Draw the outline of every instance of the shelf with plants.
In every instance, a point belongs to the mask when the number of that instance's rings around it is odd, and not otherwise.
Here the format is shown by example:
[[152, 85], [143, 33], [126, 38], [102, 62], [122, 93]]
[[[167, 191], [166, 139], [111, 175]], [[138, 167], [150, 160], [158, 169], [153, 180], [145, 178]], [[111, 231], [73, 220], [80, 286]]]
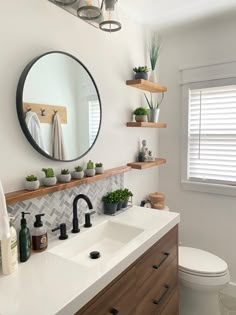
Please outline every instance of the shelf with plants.
[[128, 80], [126, 81], [126, 85], [139, 89], [153, 93], [160, 93], [165, 92], [167, 91], [167, 87], [160, 85], [156, 83], [154, 83], [150, 81], [142, 79], [135, 79], [133, 80]]
[[143, 162], [132, 162], [127, 164], [127, 166], [128, 166], [134, 169], [141, 170], [153, 167], [158, 166], [162, 164], [165, 164], [166, 163], [166, 159], [161, 158], [157, 158], [153, 161]]
[[167, 124], [166, 123], [162, 123], [156, 122], [158, 123], [150, 122], [127, 122], [126, 125], [128, 127], [135, 127], [152, 128], [166, 128], [167, 126]]

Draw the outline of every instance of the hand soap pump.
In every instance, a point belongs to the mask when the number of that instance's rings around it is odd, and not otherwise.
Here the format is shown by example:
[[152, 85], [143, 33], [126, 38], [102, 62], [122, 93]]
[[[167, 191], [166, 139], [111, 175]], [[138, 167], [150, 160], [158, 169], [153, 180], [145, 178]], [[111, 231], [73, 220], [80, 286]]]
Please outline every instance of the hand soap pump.
[[29, 259], [31, 252], [31, 240], [29, 228], [27, 227], [27, 223], [24, 215], [31, 214], [26, 212], [21, 212], [22, 214], [21, 225], [21, 229], [19, 233], [19, 237], [20, 253], [20, 262], [25, 262]]
[[45, 215], [46, 214], [37, 214], [39, 215], [35, 215], [36, 220], [34, 224], [34, 227], [32, 231], [32, 247], [34, 251], [45, 251], [48, 245], [48, 241], [47, 230], [43, 225], [42, 220], [41, 222], [41, 217]]

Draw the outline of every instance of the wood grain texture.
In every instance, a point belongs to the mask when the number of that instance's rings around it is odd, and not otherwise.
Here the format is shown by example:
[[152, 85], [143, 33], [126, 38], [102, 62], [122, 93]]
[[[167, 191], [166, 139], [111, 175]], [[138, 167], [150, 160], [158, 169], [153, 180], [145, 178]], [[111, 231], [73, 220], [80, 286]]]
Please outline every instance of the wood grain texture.
[[166, 123], [162, 123], [146, 122], [127, 122], [127, 127], [136, 127], [153, 128], [166, 128], [167, 126], [167, 124]]
[[45, 195], [54, 192], [59, 191], [77, 186], [82, 184], [89, 183], [103, 179], [112, 176], [120, 174], [127, 172], [131, 170], [131, 168], [127, 166], [122, 166], [120, 167], [114, 168], [106, 170], [103, 174], [99, 174], [92, 177], [85, 177], [81, 179], [72, 179], [70, 182], [66, 183], [57, 183], [56, 185], [48, 187], [44, 186], [42, 186], [37, 190], [31, 191], [23, 190], [7, 193], [5, 195], [7, 205], [22, 201]]
[[148, 168], [157, 166], [163, 164], [167, 163], [166, 162], [166, 159], [161, 158], [157, 158], [153, 161], [147, 162], [133, 162], [126, 164], [129, 166], [134, 169], [141, 170]]
[[[63, 124], [67, 124], [67, 108], [64, 106], [50, 105], [44, 104], [28, 103], [24, 103], [23, 108], [24, 112], [28, 112], [26, 111], [31, 108], [31, 111], [36, 113], [41, 123], [45, 123], [52, 124], [54, 113], [54, 111], [57, 111], [60, 117], [62, 125]], [[41, 112], [41, 108], [45, 110], [45, 116], [42, 116]]]
[[176, 289], [170, 298], [170, 299], [166, 305], [161, 313], [161, 315], [178, 315], [179, 313], [179, 291], [177, 290]]
[[139, 79], [135, 80], [128, 80], [126, 81], [126, 85], [139, 89], [154, 93], [158, 93], [165, 92], [167, 91], [167, 87], [160, 85], [156, 83], [151, 82], [147, 80]]

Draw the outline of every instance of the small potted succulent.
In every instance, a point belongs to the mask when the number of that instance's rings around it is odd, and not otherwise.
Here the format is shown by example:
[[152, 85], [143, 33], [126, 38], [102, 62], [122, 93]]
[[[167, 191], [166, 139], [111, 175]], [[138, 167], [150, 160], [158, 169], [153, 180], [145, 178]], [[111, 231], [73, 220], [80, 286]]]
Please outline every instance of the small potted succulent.
[[96, 174], [100, 174], [104, 173], [104, 171], [103, 164], [101, 163], [97, 163], [96, 162], [95, 167]]
[[133, 68], [133, 70], [135, 73], [135, 79], [142, 79], [147, 80], [148, 78], [148, 72], [151, 70], [146, 66], [141, 66]]
[[52, 168], [43, 168], [42, 170], [45, 174], [45, 178], [43, 178], [43, 184], [46, 186], [52, 186], [56, 184], [57, 182], [57, 177], [56, 177]]
[[30, 175], [26, 177], [25, 180], [25, 189], [28, 190], [37, 190], [39, 188], [40, 184], [39, 180], [38, 180], [37, 176], [33, 175]]
[[71, 178], [71, 175], [69, 169], [63, 169], [62, 168], [61, 173], [62, 174], [58, 175], [58, 180], [61, 182], [70, 182]]
[[105, 195], [103, 196], [102, 200], [104, 204], [104, 213], [107, 214], [115, 214], [116, 210], [117, 212], [117, 208], [119, 201], [118, 195], [115, 190], [114, 192], [109, 192]]
[[148, 113], [148, 109], [147, 109], [143, 107], [138, 107], [140, 108], [136, 108], [133, 113], [135, 116], [136, 123], [137, 122], [145, 122], [147, 121]]
[[89, 162], [87, 164], [87, 168], [85, 170], [85, 175], [89, 177], [91, 177], [95, 175], [95, 171], [94, 164], [90, 159]]
[[72, 173], [72, 177], [75, 179], [80, 179], [84, 177], [84, 172], [82, 167], [80, 166], [76, 166], [74, 169], [76, 170]]

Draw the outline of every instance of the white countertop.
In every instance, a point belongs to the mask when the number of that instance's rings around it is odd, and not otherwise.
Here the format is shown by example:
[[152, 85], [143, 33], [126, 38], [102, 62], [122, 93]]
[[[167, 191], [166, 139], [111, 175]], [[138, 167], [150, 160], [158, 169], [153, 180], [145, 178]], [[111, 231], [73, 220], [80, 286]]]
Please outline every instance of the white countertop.
[[[93, 267], [88, 268], [65, 258], [60, 257], [49, 252], [48, 250], [42, 253], [33, 254], [27, 262], [19, 264], [18, 271], [12, 275], [6, 276], [0, 275], [0, 315], [72, 315], [81, 308], [99, 292], [122, 272], [148, 249], [177, 224], [179, 223], [180, 218], [179, 214], [134, 206], [116, 217], [103, 215], [92, 218], [93, 227], [108, 220], [114, 222], [121, 223], [143, 229], [143, 232], [129, 242], [110, 260], [105, 264], [100, 264], [96, 262]], [[64, 241], [54, 240], [49, 245], [49, 249], [66, 242], [73, 238], [79, 238], [82, 233], [86, 233], [88, 229], [82, 228], [80, 234], [73, 234], [69, 233], [69, 239]]]

